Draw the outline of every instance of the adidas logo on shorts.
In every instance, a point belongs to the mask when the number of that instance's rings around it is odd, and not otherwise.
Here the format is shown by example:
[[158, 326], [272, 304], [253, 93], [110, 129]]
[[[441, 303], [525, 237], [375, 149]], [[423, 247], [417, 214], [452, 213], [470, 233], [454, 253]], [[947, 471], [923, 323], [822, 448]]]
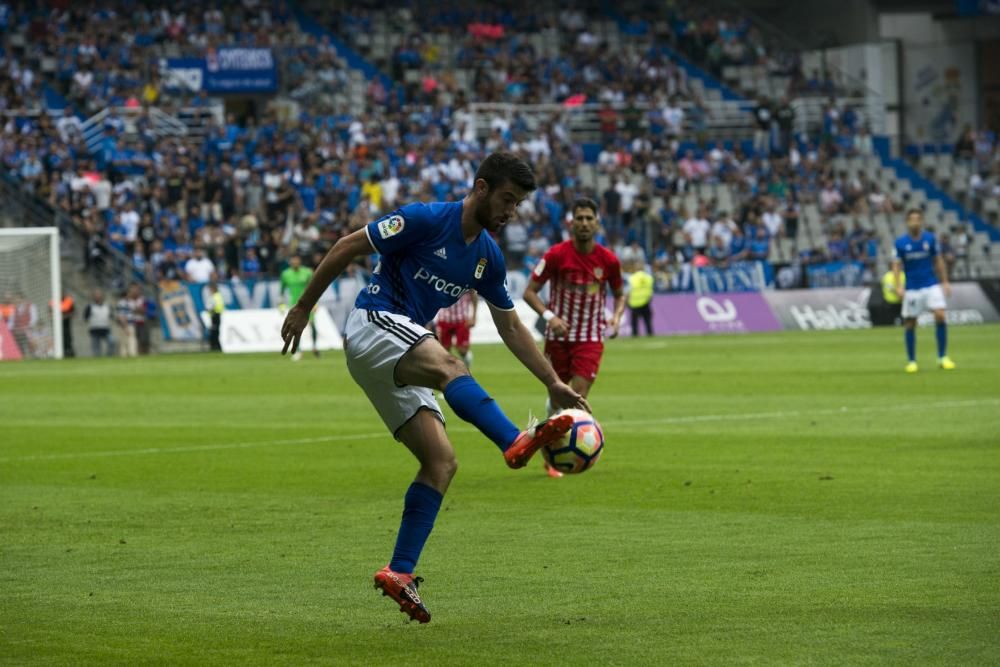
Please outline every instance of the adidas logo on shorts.
[[447, 259], [447, 255], [445, 247], [441, 247], [434, 252], [435, 255], [443, 259]]

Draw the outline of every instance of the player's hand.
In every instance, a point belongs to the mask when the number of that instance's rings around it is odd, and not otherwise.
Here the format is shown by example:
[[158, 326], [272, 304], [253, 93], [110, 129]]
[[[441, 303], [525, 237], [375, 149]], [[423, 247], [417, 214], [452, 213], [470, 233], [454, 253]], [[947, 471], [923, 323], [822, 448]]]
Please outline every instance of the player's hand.
[[556, 315], [547, 323], [554, 336], [561, 337], [568, 335], [569, 331], [569, 323]]
[[619, 335], [621, 323], [621, 318], [614, 318], [611, 323], [610, 327], [609, 338], [615, 338]]
[[475, 317], [471, 317], [466, 320], [466, 323], [469, 328], [473, 328], [475, 326], [476, 322], [476, 318]]
[[904, 297], [905, 293], [905, 288], [899, 285], [896, 289], [896, 293], [899, 298], [901, 299]]
[[568, 385], [559, 381], [548, 388], [551, 404], [555, 407], [559, 409], [575, 408], [591, 412], [590, 406], [586, 399]]
[[284, 346], [282, 350], [282, 355], [287, 353], [291, 345], [291, 353], [297, 353], [301, 336], [308, 323], [310, 314], [308, 310], [297, 305], [289, 309], [281, 329], [281, 336], [284, 342]]
[[950, 283], [943, 283], [942, 285], [942, 289], [945, 296], [946, 297], [950, 297], [951, 295], [951, 288]]

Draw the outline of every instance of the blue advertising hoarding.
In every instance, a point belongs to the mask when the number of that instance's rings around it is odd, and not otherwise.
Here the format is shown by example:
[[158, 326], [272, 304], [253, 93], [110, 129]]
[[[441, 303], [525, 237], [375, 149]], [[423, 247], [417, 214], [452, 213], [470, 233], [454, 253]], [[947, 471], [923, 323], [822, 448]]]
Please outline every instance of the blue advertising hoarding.
[[209, 49], [204, 58], [166, 58], [159, 61], [160, 72], [166, 88], [222, 94], [239, 94], [272, 93], [277, 90], [278, 78], [276, 61], [270, 48], [223, 47], [218, 49]]
[[837, 261], [806, 267], [809, 288], [856, 287], [863, 285], [865, 281], [865, 266], [862, 262], [852, 261], [841, 262]]

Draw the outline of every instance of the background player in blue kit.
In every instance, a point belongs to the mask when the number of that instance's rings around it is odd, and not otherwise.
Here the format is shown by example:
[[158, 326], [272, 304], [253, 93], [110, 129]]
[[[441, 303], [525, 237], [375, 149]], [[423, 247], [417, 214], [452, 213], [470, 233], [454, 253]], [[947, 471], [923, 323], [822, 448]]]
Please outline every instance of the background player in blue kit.
[[[946, 266], [939, 252], [934, 234], [923, 229], [923, 215], [920, 210], [912, 209], [907, 213], [906, 223], [909, 232], [896, 240], [894, 249], [893, 272], [899, 295], [903, 298], [902, 314], [905, 330], [905, 339], [908, 361], [905, 372], [912, 373], [919, 371], [916, 359], [916, 326], [918, 316], [926, 310], [931, 310], [935, 318], [938, 359], [939, 366], [946, 370], [953, 370], [956, 366], [947, 355], [946, 297], [950, 295], [950, 287]], [[901, 269], [905, 274], [905, 289], [899, 275]]]
[[366, 289], [359, 294], [344, 331], [347, 369], [367, 395], [391, 433], [414, 453], [421, 466], [405, 497], [403, 517], [391, 562], [375, 574], [375, 585], [393, 598], [410, 617], [428, 623], [430, 615], [418, 594], [413, 572], [421, 551], [431, 531], [442, 500], [457, 467], [454, 450], [444, 430], [444, 417], [431, 389], [440, 390], [456, 415], [476, 426], [499, 447], [509, 467], [522, 468], [540, 447], [561, 437], [573, 425], [571, 416], [557, 416], [521, 432], [472, 377], [464, 363], [450, 354], [422, 324], [431, 321], [439, 309], [451, 305], [472, 288], [486, 300], [501, 337], [517, 358], [547, 387], [552, 405], [590, 410], [585, 398], [560, 380], [516, 314], [505, 284], [506, 269], [501, 252], [493, 237], [511, 219], [518, 204], [537, 187], [530, 167], [511, 153], [494, 153], [486, 158], [477, 171], [472, 191], [459, 203], [411, 203], [338, 241], [320, 264], [301, 298], [287, 314], [282, 330], [285, 347], [295, 353], [311, 309], [325, 289], [355, 257], [377, 251], [381, 258]]

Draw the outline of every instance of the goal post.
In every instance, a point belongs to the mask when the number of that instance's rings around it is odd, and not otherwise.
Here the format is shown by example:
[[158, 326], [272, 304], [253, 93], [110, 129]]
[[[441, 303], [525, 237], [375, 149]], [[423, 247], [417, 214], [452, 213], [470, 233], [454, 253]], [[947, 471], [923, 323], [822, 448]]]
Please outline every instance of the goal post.
[[63, 358], [63, 334], [61, 310], [62, 292], [58, 227], [27, 227], [23, 228], [0, 228], [0, 305], [4, 310], [0, 314], [4, 327], [3, 333], [11, 337], [21, 358]]

